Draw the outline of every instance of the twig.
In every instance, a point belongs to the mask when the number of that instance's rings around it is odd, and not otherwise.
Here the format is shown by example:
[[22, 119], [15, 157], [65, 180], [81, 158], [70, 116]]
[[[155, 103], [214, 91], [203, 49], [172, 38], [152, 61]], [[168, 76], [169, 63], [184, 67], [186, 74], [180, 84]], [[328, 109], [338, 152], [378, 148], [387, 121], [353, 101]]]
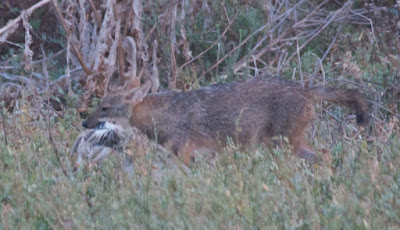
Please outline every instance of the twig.
[[292, 80], [294, 81], [295, 80], [296, 66], [293, 70], [292, 75]]
[[38, 85], [39, 84], [34, 84], [34, 82], [30, 79], [26, 77], [22, 76], [15, 75], [4, 73], [0, 73], [0, 77], [2, 77], [8, 80], [13, 81], [18, 81], [22, 84], [33, 85], [35, 85], [37, 88], [42, 89], [42, 86]]
[[[296, 42], [296, 50], [298, 61], [299, 70], [300, 78], [301, 87], [304, 88], [305, 86], [304, 81], [304, 77], [302, 71], [302, 65], [300, 52], [299, 45], [299, 39], [297, 39]], [[295, 25], [293, 26], [294, 28], [296, 24], [298, 24], [297, 10], [294, 10]], [[316, 8], [315, 10], [306, 16], [302, 21], [306, 20], [307, 18], [308, 17], [313, 14], [314, 11], [316, 11]], [[322, 5], [321, 3], [320, 5]]]
[[[317, 72], [319, 68], [322, 68], [323, 70], [323, 66], [322, 63], [325, 59], [333, 46], [334, 42], [335, 43], [338, 36], [342, 29], [343, 23], [345, 22], [342, 22], [339, 26], [338, 30], [337, 30], [336, 34], [331, 43], [325, 52], [322, 58], [318, 60], [320, 66], [318, 69], [317, 64], [314, 71], [314, 72], [311, 76], [310, 83], [310, 87], [313, 87], [313, 81], [315, 77], [316, 73]], [[324, 75], [324, 86], [325, 84], [325, 73]]]
[[371, 19], [363, 15], [352, 10], [350, 10], [350, 12], [355, 14], [359, 16], [360, 17], [364, 18], [364, 19], [368, 20], [369, 24], [370, 24], [372, 33], [374, 40], [375, 41], [377, 41], [374, 30], [374, 27]]
[[[206, 74], [215, 68], [220, 64], [229, 56], [238, 49], [245, 44], [249, 40], [254, 36], [263, 30], [268, 26], [266, 25], [264, 25], [252, 33], [247, 37], [238, 45], [235, 47], [225, 55], [211, 67], [202, 74], [199, 78], [199, 79], [203, 78]], [[257, 55], [256, 58], [258, 58]]]
[[[253, 56], [257, 59], [258, 59], [267, 52], [274, 46], [278, 43], [282, 41], [283, 37], [285, 37], [286, 36], [288, 31], [284, 31], [278, 38], [272, 41], [265, 47], [255, 54]], [[245, 66], [248, 59], [248, 57], [244, 57], [244, 58], [235, 64], [233, 70], [235, 74], [237, 71]]]
[[296, 47], [298, 60], [299, 70], [300, 75], [301, 87], [303, 88], [305, 87], [303, 74], [302, 71], [302, 64], [300, 54], [299, 43], [297, 39], [296, 43]]
[[[133, 7], [131, 7], [128, 13], [127, 17], [128, 21], [127, 19], [125, 26], [124, 27], [123, 36], [121, 37], [126, 37], [129, 29], [131, 25], [132, 21], [133, 13]], [[154, 24], [152, 29], [155, 28], [156, 24]], [[149, 36], [148, 34], [147, 36]]]
[[168, 82], [168, 88], [171, 89], [176, 89], [177, 73], [177, 64], [175, 54], [177, 41], [176, 43], [176, 28], [175, 28], [177, 12], [178, 3], [177, 3], [172, 6], [170, 21], [171, 28], [170, 35], [170, 44], [171, 52], [172, 78], [173, 79]]
[[[222, 4], [221, 2], [222, 8], [223, 6], [224, 12], [225, 14], [229, 25], [233, 23], [232, 22], [229, 17], [228, 13], [225, 6], [224, 1]], [[236, 14], [237, 16], [237, 13]]]
[[5, 116], [3, 112], [3, 108], [1, 107], [0, 106], [2, 118], [3, 130], [5, 138], [5, 145], [8, 146], [7, 130], [6, 129]]
[[362, 130], [363, 129], [360, 129], [356, 132], [357, 133], [352, 136], [354, 137], [348, 137], [346, 134], [346, 132], [343, 132], [343, 136], [345, 140], [350, 141], [356, 141], [356, 138], [358, 138]]
[[231, 21], [220, 36], [205, 50], [203, 51], [195, 57], [189, 61], [183, 64], [180, 68], [181, 69], [182, 69], [186, 66], [190, 64], [196, 60], [207, 52], [217, 44], [220, 40], [226, 33], [229, 29], [232, 24], [235, 20], [237, 15], [237, 12], [234, 17], [233, 17]]
[[173, 42], [170, 43], [171, 48], [171, 52], [172, 72], [172, 81], [169, 81], [168, 84], [168, 88], [171, 89], [176, 89], [177, 75], [177, 65], [175, 55], [175, 48]]
[[340, 122], [341, 123], [343, 123], [343, 120], [338, 117], [329, 111], [328, 109], [322, 108], [323, 111], [328, 114], [336, 120]]
[[50, 119], [50, 110], [49, 106], [50, 102], [50, 95], [48, 95], [47, 102], [48, 115], [47, 118], [47, 123], [45, 117], [45, 116], [42, 111], [43, 110], [39, 110], [42, 116], [45, 121], [46, 126], [48, 131], [49, 137], [50, 142], [55, 153], [57, 160], [59, 163], [63, 173], [68, 179], [69, 177], [65, 168], [60, 158], [58, 150], [54, 142], [54, 140], [51, 132]]
[[155, 30], [157, 26], [157, 24], [154, 24], [145, 37], [144, 36], [143, 42], [146, 42], [148, 40]]
[[9, 44], [12, 45], [16, 46], [17, 47], [22, 49], [23, 48], [25, 47], [23, 46], [18, 44], [7, 40], [4, 40], [4, 42]]
[[47, 60], [48, 60], [45, 52], [43, 46], [43, 45], [42, 43], [40, 47], [44, 58], [43, 57], [42, 67], [43, 75], [45, 76], [46, 82], [46, 88], [48, 87], [50, 78], [47, 67]]
[[295, 28], [300, 25], [304, 23], [304, 22], [308, 20], [308, 18], [309, 18], [316, 13], [318, 9], [319, 9], [327, 2], [329, 1], [327, 0], [324, 1], [317, 6], [313, 11], [307, 14], [307, 16], [298, 22], [297, 21], [293, 27]]
[[101, 24], [101, 17], [98, 12], [93, 1], [94, 0], [89, 0], [90, 5], [92, 9], [95, 20], [98, 27], [100, 28]]
[[283, 66], [283, 63], [285, 63], [286, 59], [288, 53], [284, 50], [282, 52], [281, 50], [279, 57], [277, 66], [276, 71], [277, 75], [279, 75]]
[[[71, 44], [74, 52], [83, 69], [88, 76], [89, 74], [90, 76], [91, 72], [88, 68], [85, 63], [82, 55], [80, 51], [74, 41], [71, 39]], [[51, 0], [52, 3], [55, 9], [57, 15], [63, 27], [66, 32], [67, 36], [70, 37], [72, 36], [72, 34], [63, 16], [61, 11], [57, 5], [58, 4], [54, 1], [56, 0]]]
[[400, 114], [394, 112], [380, 104], [374, 101], [370, 100], [367, 101], [377, 106], [396, 117], [400, 118]]
[[65, 52], [65, 49], [63, 49], [45, 58], [40, 59], [35, 61], [32, 61], [32, 63], [33, 65], [41, 63], [46, 59], [54, 59], [54, 58], [59, 56], [60, 55]]
[[[330, 25], [335, 18], [347, 8], [351, 6], [351, 3], [354, 1], [348, 1], [341, 9], [336, 11], [331, 17], [331, 18], [324, 23], [321, 27], [317, 28], [311, 37], [307, 40], [300, 46], [300, 51], [318, 35], [329, 25]], [[296, 54], [297, 53], [293, 53], [288, 59], [287, 61], [290, 61]]]
[[21, 67], [17, 66], [0, 66], [0, 69], [3, 70], [18, 69]]
[[[0, 29], [0, 35], [7, 31], [9, 29], [17, 23], [22, 19], [22, 14], [16, 18], [7, 24], [7, 25]], [[35, 10], [46, 4], [52, 0], [43, 0], [39, 2], [32, 6], [26, 10], [25, 9], [26, 13], [30, 14]]]
[[[284, 14], [281, 15], [276, 18], [274, 18], [275, 21], [279, 21], [270, 31], [269, 33], [271, 34], [277, 29], [285, 23], [287, 18], [291, 15], [292, 11], [296, 9], [301, 5], [303, 4], [304, 0], [301, 0], [294, 6]], [[269, 37], [267, 36], [265, 36], [253, 47], [252, 52], [252, 53], [256, 52], [263, 42]], [[279, 11], [280, 11], [282, 6], [283, 6], [283, 2], [278, 10]], [[240, 62], [244, 61], [243, 60], [239, 61]]]
[[[368, 21], [367, 25], [368, 23], [371, 27], [372, 34], [375, 41], [376, 41], [376, 38], [374, 30], [373, 24], [371, 19], [361, 14], [363, 13], [361, 9], [360, 8], [360, 12], [357, 12], [357, 10], [351, 10], [350, 8], [350, 12], [358, 16], [367, 20]], [[385, 10], [387, 9], [384, 7], [380, 7], [382, 8], [377, 8], [376, 11]], [[342, 5], [342, 3], [337, 0], [335, 0], [336, 3], [340, 5]], [[366, 13], [365, 11], [364, 9], [364, 13]], [[369, 9], [368, 11], [370, 11]]]
[[[52, 55], [48, 56], [47, 59], [53, 59], [59, 56], [64, 52], [65, 52], [65, 49], [63, 49], [57, 52]], [[19, 66], [7, 66], [3, 65], [5, 66], [0, 66], [0, 69], [6, 70], [13, 69], [17, 69], [21, 67]], [[44, 58], [38, 60], [32, 61], [32, 65], [34, 65], [42, 63], [44, 60]]]
[[151, 90], [152, 93], [156, 93], [158, 91], [160, 83], [159, 82], [159, 72], [157, 66], [157, 60], [158, 62], [157, 55], [157, 51], [158, 45], [157, 40], [154, 40], [152, 46], [152, 71], [150, 79], [152, 83]]
[[323, 78], [323, 82], [322, 83], [324, 88], [326, 84], [326, 76], [324, 68], [321, 59], [319, 62], [322, 73]]
[[253, 59], [253, 62], [255, 74], [254, 75], [255, 77], [259, 77], [259, 70], [257, 66], [257, 61], [255, 57], [253, 56], [252, 55]]

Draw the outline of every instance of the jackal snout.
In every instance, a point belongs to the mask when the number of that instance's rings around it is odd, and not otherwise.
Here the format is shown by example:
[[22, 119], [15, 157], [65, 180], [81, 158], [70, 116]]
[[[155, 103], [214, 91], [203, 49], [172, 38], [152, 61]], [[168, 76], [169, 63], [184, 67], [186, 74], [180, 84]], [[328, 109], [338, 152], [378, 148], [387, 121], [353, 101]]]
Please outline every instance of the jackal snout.
[[89, 129], [89, 125], [87, 120], [86, 119], [83, 123], [82, 121], [82, 126], [87, 129]]
[[86, 119], [83, 123], [82, 121], [82, 126], [87, 129], [103, 129], [106, 123], [107, 122], [94, 122], [97, 124], [93, 125], [89, 125], [89, 123]]
[[[97, 118], [92, 116], [90, 117], [86, 120], [82, 122], [82, 126], [87, 129], [97, 129], [102, 126], [103, 126], [106, 121], [107, 120], [101, 121]], [[111, 122], [110, 120], [109, 122]]]

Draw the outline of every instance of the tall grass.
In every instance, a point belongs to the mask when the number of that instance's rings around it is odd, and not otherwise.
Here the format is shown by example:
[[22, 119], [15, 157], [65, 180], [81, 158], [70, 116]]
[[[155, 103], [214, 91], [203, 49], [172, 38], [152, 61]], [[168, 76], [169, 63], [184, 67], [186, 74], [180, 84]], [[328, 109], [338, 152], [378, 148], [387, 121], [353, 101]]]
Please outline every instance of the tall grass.
[[[331, 153], [320, 154], [321, 164], [313, 165], [294, 157], [282, 138], [279, 149], [256, 148], [241, 152], [231, 145], [211, 163], [199, 158], [191, 168], [193, 173], [187, 176], [166, 169], [160, 181], [153, 180], [150, 169], [145, 174], [138, 170], [134, 177], [123, 174], [118, 158], [112, 155], [101, 168], [84, 168], [72, 173], [73, 166], [68, 157], [69, 149], [78, 133], [69, 124], [79, 122], [73, 118], [68, 122], [52, 123], [51, 131], [63, 164], [67, 170], [67, 176], [63, 173], [48, 137], [48, 130], [41, 119], [32, 126], [29, 115], [23, 114], [7, 118], [5, 128], [8, 132], [8, 144], [1, 143], [0, 165], [1, 175], [0, 191], [2, 228], [16, 229], [93, 228], [163, 229], [167, 228], [186, 229], [322, 229], [398, 229], [400, 225], [400, 202], [399, 198], [400, 174], [400, 145], [398, 133], [394, 133], [387, 140], [370, 143], [360, 139], [348, 140], [336, 136], [338, 131], [352, 133], [350, 129], [340, 131], [328, 126], [327, 122], [315, 121], [315, 129], [319, 137], [310, 141], [318, 152], [330, 145]], [[135, 167], [149, 167], [152, 158], [148, 156], [135, 160]], [[5, 140], [3, 131], [0, 140]]]

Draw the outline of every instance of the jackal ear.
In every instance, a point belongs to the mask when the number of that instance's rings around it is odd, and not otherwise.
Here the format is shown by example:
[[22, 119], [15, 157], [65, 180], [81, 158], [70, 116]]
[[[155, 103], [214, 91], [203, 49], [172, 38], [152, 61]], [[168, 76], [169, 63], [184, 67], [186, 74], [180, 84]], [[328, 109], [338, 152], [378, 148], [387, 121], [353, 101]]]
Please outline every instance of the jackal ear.
[[151, 83], [152, 82], [148, 81], [144, 83], [144, 84], [137, 88], [131, 90], [126, 93], [124, 99], [128, 101], [128, 102], [132, 104], [136, 104], [142, 102], [143, 98], [146, 96], [149, 91], [151, 87]]

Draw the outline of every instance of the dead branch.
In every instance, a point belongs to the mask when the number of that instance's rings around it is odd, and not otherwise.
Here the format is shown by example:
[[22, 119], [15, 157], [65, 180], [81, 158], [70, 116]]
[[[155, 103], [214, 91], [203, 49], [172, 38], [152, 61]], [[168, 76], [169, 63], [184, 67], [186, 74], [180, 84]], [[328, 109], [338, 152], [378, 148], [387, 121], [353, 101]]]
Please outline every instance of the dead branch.
[[98, 27], [102, 26], [101, 25], [101, 17], [94, 4], [93, 0], [89, 0], [90, 5], [92, 9], [92, 11], [94, 15], [94, 17]]
[[3, 130], [5, 142], [5, 146], [8, 146], [7, 128], [6, 125], [6, 114], [5, 116], [4, 111], [2, 107], [0, 106], [1, 113], [1, 117]]
[[25, 11], [23, 11], [22, 14], [23, 26], [25, 30], [25, 48], [23, 54], [23, 63], [25, 71], [27, 71], [31, 70], [32, 66], [32, 62], [33, 52], [29, 47], [32, 43], [32, 37], [30, 33], [31, 29], [32, 31], [32, 27], [29, 23], [28, 20], [29, 14]]
[[19, 83], [31, 86], [39, 87], [37, 88], [41, 89], [42, 87], [42, 86], [34, 81], [28, 78], [29, 77], [15, 75], [6, 73], [0, 73], [0, 77], [2, 77], [10, 81], [19, 82]]
[[125, 84], [124, 89], [130, 89], [138, 87], [140, 85], [140, 81], [142, 76], [141, 74], [137, 74], [137, 60], [136, 62], [137, 54], [137, 48], [135, 40], [131, 37], [129, 36], [124, 38], [122, 47], [126, 52], [125, 58], [128, 66], [127, 70], [123, 72], [123, 76]]
[[305, 87], [303, 74], [302, 69], [302, 64], [300, 56], [299, 42], [297, 40], [296, 43], [296, 51], [297, 51], [296, 53], [298, 58], [298, 62], [300, 77], [300, 83], [303, 89]]
[[[123, 49], [126, 51], [126, 60], [128, 67], [127, 71], [123, 73], [124, 80], [127, 81], [129, 80], [137, 77], [137, 57], [136, 59], [137, 53], [137, 47], [134, 38], [129, 36], [130, 37], [125, 37], [122, 44]], [[138, 86], [140, 83], [140, 79], [136, 79], [137, 82], [138, 80]]]
[[232, 24], [235, 20], [237, 16], [237, 13], [236, 13], [228, 25], [223, 32], [219, 37], [218, 39], [213, 42], [210, 46], [195, 57], [185, 63], [178, 68], [181, 70], [186, 66], [190, 64], [196, 60], [200, 57], [202, 56], [215, 46], [225, 35], [227, 31], [228, 31]]
[[[43, 118], [46, 122], [45, 123], [47, 127], [49, 136], [49, 139], [55, 154], [58, 162], [59, 162], [61, 168], [64, 175], [68, 178], [69, 178], [65, 167], [61, 160], [59, 153], [54, 141], [51, 130], [50, 119], [50, 111], [49, 113], [50, 107], [48, 106], [48, 112], [47, 119], [41, 110], [39, 110]], [[49, 105], [50, 99], [50, 95], [48, 98], [48, 103]]]
[[220, 64], [228, 57], [234, 52], [245, 44], [249, 40], [254, 36], [264, 30], [267, 26], [268, 25], [264, 25], [252, 33], [241, 42], [240, 44], [235, 47], [230, 51], [227, 54], [211, 67], [204, 72], [200, 77], [199, 79], [203, 77], [209, 72], [215, 68]]
[[[7, 39], [7, 38], [13, 31], [13, 27], [14, 29], [22, 18], [23, 17], [23, 13], [21, 13], [21, 15], [16, 18], [8, 23], [7, 24], [7, 25], [0, 29], [0, 33], [1, 37], [0, 38], [0, 42], [2, 42]], [[29, 15], [34, 11], [39, 8], [51, 1], [52, 0], [43, 0], [35, 4], [26, 10], [25, 9], [25, 13]], [[9, 31], [7, 34], [3, 34], [8, 31]], [[10, 31], [8, 30], [11, 30], [11, 33]]]
[[[322, 57], [318, 60], [318, 64], [316, 64], [316, 66], [314, 70], [314, 73], [311, 75], [310, 84], [311, 89], [313, 86], [313, 81], [315, 77], [316, 73], [319, 69], [323, 70], [323, 69], [323, 67], [322, 63], [325, 59], [330, 51], [332, 47], [336, 41], [338, 36], [340, 33], [342, 29], [343, 23], [340, 24], [335, 36]], [[323, 85], [325, 85], [325, 75], [324, 70], [323, 72], [323, 77], [324, 75], [323, 81]]]
[[170, 35], [170, 39], [171, 59], [171, 64], [172, 68], [171, 75], [172, 73], [172, 78], [168, 83], [168, 88], [171, 89], [176, 89], [177, 75], [178, 70], [177, 69], [177, 63], [175, 55], [177, 42], [176, 41], [176, 30], [175, 28], [176, 20], [178, 3], [175, 3], [172, 7], [172, 9], [170, 15], [170, 24], [171, 28]]
[[[308, 39], [301, 45], [299, 49], [301, 50], [309, 43], [318, 35], [329, 25], [330, 25], [337, 16], [338, 15], [342, 13], [346, 13], [346, 11], [348, 11], [350, 6], [351, 6], [353, 1], [348, 1], [341, 9], [336, 11], [328, 20], [325, 20], [323, 24], [313, 32], [312, 36]], [[293, 53], [288, 59], [288, 61], [289, 61], [297, 54]]]
[[157, 51], [158, 45], [157, 40], [154, 40], [153, 44], [152, 55], [152, 71], [150, 79], [152, 83], [151, 93], [156, 93], [158, 90], [160, 84], [159, 81], [159, 74], [157, 66], [157, 60], [158, 62], [157, 55]]
[[[56, 0], [50, 0], [52, 3], [56, 12], [57, 16], [59, 19], [63, 27], [66, 32], [67, 36], [71, 37], [72, 35], [72, 33], [70, 28], [67, 24], [62, 13], [57, 4], [55, 1]], [[88, 76], [89, 74], [90, 76], [91, 72], [86, 65], [83, 58], [82, 54], [73, 40], [71, 43], [73, 50], [79, 61], [83, 69]]]

